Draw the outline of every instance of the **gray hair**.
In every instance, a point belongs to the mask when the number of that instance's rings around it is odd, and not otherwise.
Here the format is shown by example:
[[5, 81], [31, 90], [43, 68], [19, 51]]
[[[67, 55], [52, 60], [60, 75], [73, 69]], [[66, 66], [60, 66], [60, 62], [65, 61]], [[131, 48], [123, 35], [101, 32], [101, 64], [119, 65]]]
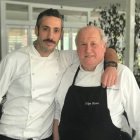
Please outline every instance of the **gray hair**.
[[105, 31], [100, 28], [100, 27], [89, 25], [91, 26], [87, 26], [80, 28], [78, 32], [77, 33], [75, 40], [76, 46], [78, 42], [78, 37], [80, 33], [83, 29], [90, 28], [96, 28], [99, 32], [101, 39], [101, 40], [105, 42], [106, 45], [108, 41], [107, 42], [108, 39], [104, 32]]

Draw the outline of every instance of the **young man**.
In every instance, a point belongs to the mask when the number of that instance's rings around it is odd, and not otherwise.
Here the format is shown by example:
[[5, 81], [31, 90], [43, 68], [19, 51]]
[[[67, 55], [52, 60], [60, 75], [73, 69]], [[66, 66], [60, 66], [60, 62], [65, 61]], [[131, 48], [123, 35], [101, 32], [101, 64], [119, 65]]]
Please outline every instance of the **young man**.
[[[62, 17], [58, 11], [54, 9], [49, 9], [40, 13], [37, 19], [35, 28], [35, 32], [37, 36], [37, 40], [34, 45], [35, 46], [20, 49], [14, 52], [9, 54], [1, 61], [0, 70], [0, 103], [3, 96], [6, 95], [6, 101], [3, 106], [3, 111], [2, 116], [0, 122], [0, 139], [5, 140], [29, 139], [36, 140], [52, 140], [52, 127], [54, 115], [54, 99], [56, 91], [61, 79], [62, 75], [68, 66], [78, 60], [75, 51], [59, 51], [55, 49], [61, 37], [62, 31]], [[110, 68], [112, 73], [116, 73], [115, 68]], [[115, 77], [111, 73], [111, 78], [114, 82]], [[110, 73], [108, 67], [107, 71], [109, 72], [107, 75], [107, 79], [111, 79], [108, 77]], [[105, 84], [106, 86], [106, 79]]]
[[56, 101], [56, 108], [54, 128], [54, 140], [130, 140], [130, 136], [124, 139], [125, 134], [121, 132], [122, 118], [124, 111], [127, 113], [129, 122], [131, 127], [136, 130], [137, 134], [137, 139], [135, 140], [140, 140], [140, 113], [139, 109], [140, 105], [140, 90], [135, 79], [133, 73], [125, 66], [119, 63], [117, 68], [118, 74], [118, 79], [116, 84], [108, 88], [103, 88], [101, 85], [101, 76], [104, 71], [104, 57], [106, 50], [106, 40], [104, 35], [101, 29], [97, 27], [89, 26], [80, 29], [77, 35], [76, 39], [77, 51], [79, 57], [80, 65], [79, 63], [71, 65], [64, 74], [57, 92]]

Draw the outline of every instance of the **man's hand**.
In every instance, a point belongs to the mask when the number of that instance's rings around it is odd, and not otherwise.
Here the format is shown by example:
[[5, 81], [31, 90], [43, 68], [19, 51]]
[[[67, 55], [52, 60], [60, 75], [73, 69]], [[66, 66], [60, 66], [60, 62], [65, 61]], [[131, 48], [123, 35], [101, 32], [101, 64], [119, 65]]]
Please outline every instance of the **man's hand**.
[[114, 67], [108, 67], [104, 70], [104, 74], [103, 72], [101, 80], [102, 86], [103, 87], [106, 88], [104, 87], [109, 87], [115, 84], [117, 79], [117, 69]]
[[53, 124], [53, 140], [59, 140], [59, 132], [58, 128], [59, 122], [58, 120], [54, 119]]

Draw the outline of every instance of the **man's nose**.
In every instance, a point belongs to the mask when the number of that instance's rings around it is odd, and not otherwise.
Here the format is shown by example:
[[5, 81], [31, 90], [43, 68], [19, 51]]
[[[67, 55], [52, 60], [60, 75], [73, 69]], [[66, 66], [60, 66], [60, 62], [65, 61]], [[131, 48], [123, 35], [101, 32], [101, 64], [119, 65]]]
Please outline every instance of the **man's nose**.
[[86, 52], [90, 52], [91, 51], [91, 47], [90, 44], [87, 44], [86, 48]]
[[53, 31], [49, 31], [48, 37], [50, 38], [48, 39], [53, 39]]

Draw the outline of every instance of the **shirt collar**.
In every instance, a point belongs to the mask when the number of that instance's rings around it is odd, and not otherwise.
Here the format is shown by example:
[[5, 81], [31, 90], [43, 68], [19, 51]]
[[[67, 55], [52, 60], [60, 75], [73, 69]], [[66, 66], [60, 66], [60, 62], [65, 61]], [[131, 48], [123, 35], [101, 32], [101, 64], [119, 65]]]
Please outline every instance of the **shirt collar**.
[[90, 72], [98, 73], [102, 71], [104, 68], [104, 60], [102, 60], [96, 67], [94, 71], [85, 71], [80, 64], [80, 69], [81, 71]]

